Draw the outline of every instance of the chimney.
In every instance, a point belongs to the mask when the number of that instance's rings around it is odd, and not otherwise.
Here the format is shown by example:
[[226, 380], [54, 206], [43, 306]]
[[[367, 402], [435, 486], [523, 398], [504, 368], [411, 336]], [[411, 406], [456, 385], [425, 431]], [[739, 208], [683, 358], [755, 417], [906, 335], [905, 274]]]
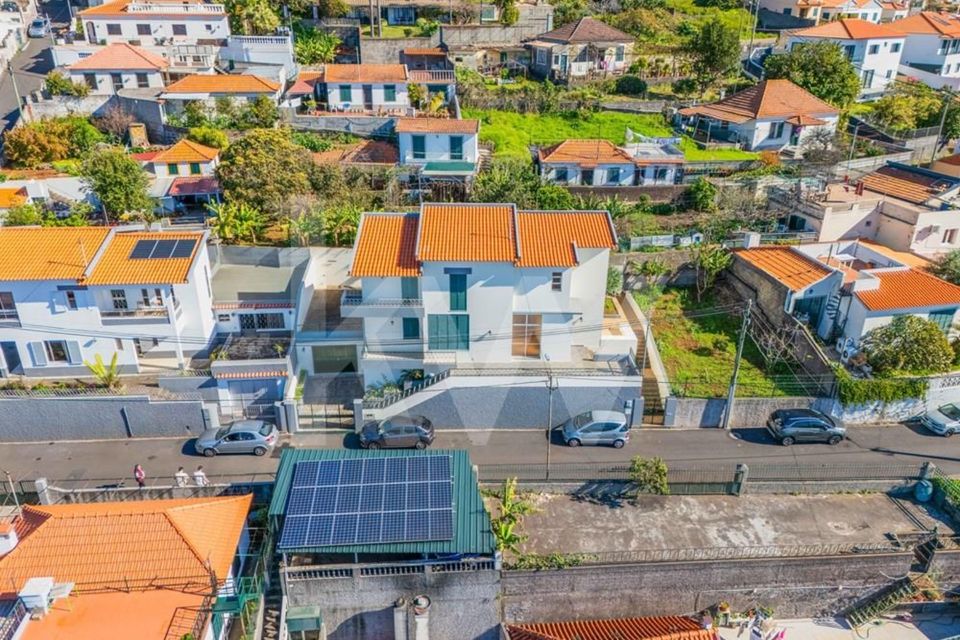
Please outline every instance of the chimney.
[[414, 619], [414, 640], [429, 640], [429, 611], [431, 604], [430, 598], [425, 595], [420, 595], [415, 597], [413, 601]]
[[756, 232], [745, 232], [743, 235], [743, 247], [749, 249], [759, 247], [761, 243], [761, 234]]
[[8, 522], [0, 522], [0, 557], [4, 556], [14, 549], [18, 542], [18, 537], [12, 520]]

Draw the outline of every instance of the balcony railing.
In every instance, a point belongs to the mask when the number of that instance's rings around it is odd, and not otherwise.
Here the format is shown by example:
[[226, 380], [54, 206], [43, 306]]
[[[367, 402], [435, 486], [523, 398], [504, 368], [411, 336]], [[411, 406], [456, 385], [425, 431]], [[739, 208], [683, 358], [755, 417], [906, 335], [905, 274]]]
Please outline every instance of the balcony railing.
[[135, 3], [127, 6], [127, 13], [149, 13], [166, 14], [170, 13], [185, 14], [225, 14], [225, 7], [221, 4], [178, 4], [162, 3], [158, 4], [150, 3]]
[[409, 73], [410, 78], [413, 82], [422, 83], [428, 82], [449, 83], [455, 82], [455, 72], [451, 70], [411, 70]]
[[168, 319], [168, 312], [166, 307], [150, 307], [142, 306], [132, 309], [100, 309], [101, 318], [119, 318], [123, 319], [146, 318], [159, 318]]
[[383, 308], [398, 307], [414, 308], [423, 306], [423, 301], [419, 298], [387, 298], [363, 299], [362, 296], [350, 292], [342, 294], [341, 303], [341, 307], [379, 307]]
[[19, 317], [18, 313], [14, 308], [9, 310], [0, 310], [0, 325], [8, 326], [13, 325], [19, 325]]

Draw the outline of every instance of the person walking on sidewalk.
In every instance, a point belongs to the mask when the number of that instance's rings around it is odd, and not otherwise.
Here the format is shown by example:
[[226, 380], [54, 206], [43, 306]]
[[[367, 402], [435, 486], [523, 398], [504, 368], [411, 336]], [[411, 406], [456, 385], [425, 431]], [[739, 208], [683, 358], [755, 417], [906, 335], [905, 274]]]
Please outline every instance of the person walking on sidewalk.
[[142, 489], [145, 487], [145, 472], [140, 464], [136, 464], [134, 468], [133, 474], [139, 488]]
[[189, 476], [182, 465], [178, 470], [175, 475], [175, 482], [177, 487], [182, 488], [186, 487], [189, 480]]
[[201, 464], [194, 473], [193, 475], [195, 483], [197, 487], [206, 487], [209, 483], [207, 477]]

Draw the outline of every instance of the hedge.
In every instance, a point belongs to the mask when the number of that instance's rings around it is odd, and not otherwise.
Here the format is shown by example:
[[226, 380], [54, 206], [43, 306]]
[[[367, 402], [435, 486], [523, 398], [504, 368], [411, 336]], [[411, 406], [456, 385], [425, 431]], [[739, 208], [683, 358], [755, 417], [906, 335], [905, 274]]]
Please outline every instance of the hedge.
[[866, 379], [854, 378], [842, 365], [835, 368], [838, 387], [838, 397], [843, 405], [859, 405], [874, 402], [882, 402], [887, 403], [902, 400], [921, 398], [925, 396], [929, 382], [925, 379], [888, 377], [890, 378], [872, 378]]

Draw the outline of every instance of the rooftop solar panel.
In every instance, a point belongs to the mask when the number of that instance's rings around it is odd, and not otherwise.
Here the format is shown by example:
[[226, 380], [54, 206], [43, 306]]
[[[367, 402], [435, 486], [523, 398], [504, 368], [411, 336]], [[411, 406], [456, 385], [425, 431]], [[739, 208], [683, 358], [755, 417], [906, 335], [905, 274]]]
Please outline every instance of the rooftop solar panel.
[[138, 240], [130, 254], [130, 259], [148, 259], [156, 244], [157, 240]]
[[150, 256], [151, 259], [166, 259], [170, 257], [177, 243], [177, 240], [158, 240]]
[[300, 547], [448, 540], [453, 538], [453, 497], [450, 456], [436, 455], [401, 457], [315, 461], [307, 461], [296, 464], [287, 504], [286, 519], [278, 547], [285, 550]]
[[187, 258], [191, 256], [197, 243], [197, 240], [191, 240], [182, 239], [176, 241], [176, 245], [172, 252], [170, 257], [175, 258]]

